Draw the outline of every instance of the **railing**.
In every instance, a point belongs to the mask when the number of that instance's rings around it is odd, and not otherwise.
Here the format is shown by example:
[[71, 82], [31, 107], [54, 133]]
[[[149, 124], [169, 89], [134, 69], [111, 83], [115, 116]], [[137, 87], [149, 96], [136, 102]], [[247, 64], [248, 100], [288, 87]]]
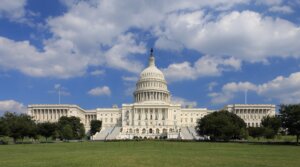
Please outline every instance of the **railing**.
[[109, 135], [113, 132], [116, 126], [114, 126], [113, 129], [108, 132], [104, 139], [105, 141]]

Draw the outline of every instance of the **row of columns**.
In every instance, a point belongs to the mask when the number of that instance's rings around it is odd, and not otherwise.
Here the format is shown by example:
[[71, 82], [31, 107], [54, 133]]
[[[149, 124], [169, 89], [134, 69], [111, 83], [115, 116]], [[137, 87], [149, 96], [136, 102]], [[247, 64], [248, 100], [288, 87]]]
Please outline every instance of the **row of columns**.
[[62, 116], [67, 116], [68, 114], [68, 110], [66, 109], [34, 109], [31, 111], [31, 115], [35, 118], [33, 119], [40, 121], [57, 120]]
[[135, 95], [135, 100], [136, 102], [145, 101], [151, 100], [160, 101], [169, 101], [169, 95], [168, 93], [158, 92], [140, 92]]
[[247, 127], [260, 127], [261, 125], [261, 123], [257, 122], [246, 122]]
[[151, 88], [153, 87], [165, 89], [167, 88], [166, 84], [162, 82], [157, 82], [157, 81], [155, 82], [139, 82], [137, 86], [137, 89], [148, 88], [150, 87]]
[[236, 109], [235, 112], [237, 114], [267, 114], [269, 110], [267, 109]]
[[172, 132], [177, 132], [181, 130], [175, 129], [175, 127], [173, 128], [168, 128], [170, 129], [166, 128], [131, 128], [127, 129], [125, 133], [134, 134], [158, 134]]
[[88, 125], [89, 125], [92, 120], [96, 120], [96, 114], [92, 115], [85, 115], [85, 124]]
[[246, 119], [256, 120], [260, 120], [264, 117], [266, 116], [264, 115], [260, 115], [254, 114], [256, 115], [248, 114], [238, 114], [238, 116], [245, 120]]
[[168, 119], [169, 117], [169, 112], [167, 108], [140, 108], [136, 108], [131, 112], [127, 113], [126, 116], [128, 113], [129, 125], [135, 125], [135, 122], [141, 121], [148, 122], [148, 123], [151, 121], [163, 121]]

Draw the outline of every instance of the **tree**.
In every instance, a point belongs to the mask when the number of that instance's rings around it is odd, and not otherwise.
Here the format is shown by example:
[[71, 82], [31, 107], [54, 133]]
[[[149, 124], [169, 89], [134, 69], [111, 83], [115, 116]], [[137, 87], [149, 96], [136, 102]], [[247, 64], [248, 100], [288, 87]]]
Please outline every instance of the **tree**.
[[249, 136], [253, 137], [254, 138], [258, 138], [259, 140], [259, 138], [264, 136], [265, 129], [262, 127], [249, 127], [248, 130]]
[[239, 117], [235, 114], [231, 113], [227, 111], [218, 111], [205, 116], [197, 122], [197, 128], [196, 126], [197, 132], [201, 135], [206, 135], [210, 136], [212, 140], [223, 140], [227, 141], [231, 139], [240, 139], [244, 137], [246, 132], [246, 125], [244, 121]]
[[69, 125], [70, 126], [72, 131], [72, 135], [71, 139], [80, 139], [84, 137], [85, 135], [84, 125], [81, 123], [80, 122], [80, 118], [72, 116], [73, 117], [68, 117], [64, 116], [60, 118], [58, 122], [58, 130], [59, 134], [62, 139], [65, 139], [63, 133], [63, 129], [65, 129], [65, 126]]
[[281, 121], [278, 117], [272, 116], [273, 117], [268, 116], [266, 118], [265, 116], [262, 120], [261, 124], [263, 127], [272, 129], [275, 133], [276, 134], [277, 134], [281, 126]]
[[73, 131], [71, 125], [67, 124], [68, 125], [63, 126], [61, 130], [61, 137], [66, 140], [69, 140], [74, 138], [73, 133]]
[[22, 140], [25, 138], [23, 137], [28, 137], [30, 138], [37, 139], [37, 125], [33, 119], [32, 118], [32, 117], [26, 114], [20, 114], [19, 117], [19, 123], [22, 127], [23, 124], [23, 129], [21, 135]]
[[8, 136], [8, 126], [6, 121], [1, 117], [0, 118], [0, 137], [3, 136]]
[[90, 135], [93, 136], [94, 135], [101, 130], [102, 122], [103, 121], [97, 120], [92, 120], [90, 124], [90, 128], [91, 126], [90, 131]]
[[45, 123], [41, 123], [37, 124], [38, 130], [38, 134], [39, 134], [45, 137], [46, 138], [46, 142], [49, 137], [53, 137], [54, 138], [56, 134], [57, 127], [56, 123], [44, 122]]
[[263, 118], [261, 124], [264, 130], [264, 136], [269, 139], [274, 138], [275, 136], [278, 132], [281, 126], [281, 120], [277, 117], [274, 116], [270, 117], [272, 116], [268, 116]]
[[288, 134], [292, 135], [296, 135], [296, 140], [298, 145], [299, 141], [300, 131], [300, 104], [294, 104], [286, 105], [282, 104], [281, 106], [280, 104], [280, 109], [279, 109], [281, 121], [282, 121], [282, 127], [287, 129], [288, 133]]
[[6, 121], [6, 124], [8, 128], [8, 136], [13, 138], [15, 143], [16, 141], [16, 140], [21, 138], [23, 140], [26, 136], [28, 137], [35, 138], [37, 134], [36, 124], [35, 123], [31, 117], [25, 114], [21, 114], [19, 115], [15, 113], [6, 112], [2, 118], [5, 123]]

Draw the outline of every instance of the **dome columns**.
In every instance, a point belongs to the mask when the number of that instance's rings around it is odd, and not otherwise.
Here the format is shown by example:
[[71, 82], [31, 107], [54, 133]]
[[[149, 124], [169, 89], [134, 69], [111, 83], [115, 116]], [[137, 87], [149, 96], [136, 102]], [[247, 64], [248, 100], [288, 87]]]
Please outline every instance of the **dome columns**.
[[136, 92], [134, 96], [135, 96], [135, 102], [139, 102], [152, 101], [160, 101], [169, 102], [170, 100], [169, 93], [165, 92], [149, 91], [143, 91], [141, 92]]

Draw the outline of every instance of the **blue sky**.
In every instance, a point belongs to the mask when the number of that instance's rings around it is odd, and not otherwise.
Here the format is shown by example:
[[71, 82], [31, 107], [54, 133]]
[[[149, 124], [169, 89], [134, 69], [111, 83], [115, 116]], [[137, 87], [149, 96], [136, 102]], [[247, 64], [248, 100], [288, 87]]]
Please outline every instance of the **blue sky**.
[[300, 0], [201, 0], [180, 1], [174, 0], [155, 0], [151, 1], [127, 0], [122, 1], [110, 0], [14, 0], [0, 0], [0, 113], [8, 110], [19, 112], [25, 112], [27, 104], [53, 104], [58, 103], [58, 90], [61, 89], [61, 103], [76, 104], [85, 109], [91, 109], [99, 107], [110, 107], [114, 104], [133, 103], [132, 93], [141, 71], [148, 65], [149, 49], [153, 47], [157, 65], [165, 74], [174, 102], [212, 109], [221, 109], [225, 104], [238, 103], [244, 103], [244, 91], [248, 91], [248, 103], [270, 103], [275, 104], [300, 102]]

